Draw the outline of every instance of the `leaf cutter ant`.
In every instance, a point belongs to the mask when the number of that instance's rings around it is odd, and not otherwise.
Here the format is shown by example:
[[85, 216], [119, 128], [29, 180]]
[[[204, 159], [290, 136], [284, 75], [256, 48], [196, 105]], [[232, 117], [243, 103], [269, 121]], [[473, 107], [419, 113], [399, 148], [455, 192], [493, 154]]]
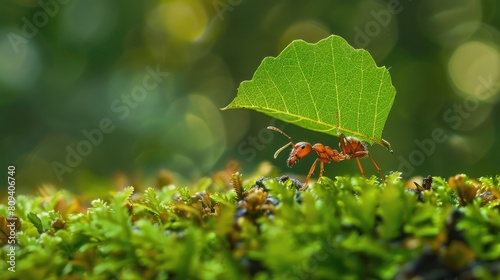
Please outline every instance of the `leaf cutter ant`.
[[289, 136], [281, 130], [273, 126], [266, 127], [283, 135], [291, 141], [279, 149], [275, 152], [274, 157], [275, 158], [285, 149], [290, 146], [292, 146], [291, 152], [287, 160], [288, 167], [292, 167], [295, 162], [308, 155], [314, 150], [318, 156], [312, 165], [305, 181], [304, 186], [299, 190], [303, 191], [308, 187], [308, 182], [314, 171], [319, 160], [320, 163], [320, 170], [318, 182], [320, 181], [324, 170], [324, 164], [332, 161], [339, 162], [344, 160], [348, 160], [353, 158], [357, 160], [358, 167], [363, 178], [365, 178], [364, 171], [359, 159], [368, 156], [377, 170], [381, 177], [383, 182], [385, 183], [385, 179], [380, 168], [367, 149], [367, 143], [362, 141], [355, 137], [351, 136], [346, 136], [338, 131], [338, 124], [337, 127], [337, 133], [339, 137], [339, 147], [341, 152], [319, 143], [312, 145], [307, 142], [299, 142], [295, 144], [290, 136]]

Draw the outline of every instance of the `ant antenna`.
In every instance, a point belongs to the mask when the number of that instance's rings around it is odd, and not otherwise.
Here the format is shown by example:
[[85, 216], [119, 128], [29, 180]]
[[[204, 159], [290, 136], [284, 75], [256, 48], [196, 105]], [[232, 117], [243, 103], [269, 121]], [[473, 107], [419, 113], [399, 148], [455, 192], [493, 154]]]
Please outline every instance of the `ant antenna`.
[[291, 145], [295, 145], [293, 142], [292, 138], [285, 133], [281, 130], [273, 126], [268, 126], [267, 129], [275, 131], [283, 135], [289, 139], [291, 141], [284, 146], [277, 150], [274, 155], [274, 158], [277, 158], [280, 153], [285, 149]]

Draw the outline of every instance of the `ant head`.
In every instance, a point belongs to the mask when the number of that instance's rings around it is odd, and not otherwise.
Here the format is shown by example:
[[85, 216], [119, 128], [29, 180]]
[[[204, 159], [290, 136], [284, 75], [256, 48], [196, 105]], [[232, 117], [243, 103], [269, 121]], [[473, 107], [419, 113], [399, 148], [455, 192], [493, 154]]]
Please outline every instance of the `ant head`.
[[295, 144], [291, 152], [287, 161], [287, 163], [288, 167], [292, 167], [295, 162], [302, 158], [306, 156], [312, 151], [312, 145], [306, 142], [300, 142], [296, 144]]
[[292, 139], [292, 138], [278, 128], [271, 126], [266, 127], [271, 130], [275, 131], [283, 135], [288, 138], [290, 142], [285, 145], [279, 149], [278, 149], [274, 155], [274, 158], [278, 158], [276, 157], [285, 149], [289, 146], [292, 145], [293, 147], [288, 159], [287, 158], [287, 163], [288, 167], [290, 167], [298, 160], [306, 156], [312, 151], [312, 145], [306, 142], [300, 142], [296, 144], [295, 145]]

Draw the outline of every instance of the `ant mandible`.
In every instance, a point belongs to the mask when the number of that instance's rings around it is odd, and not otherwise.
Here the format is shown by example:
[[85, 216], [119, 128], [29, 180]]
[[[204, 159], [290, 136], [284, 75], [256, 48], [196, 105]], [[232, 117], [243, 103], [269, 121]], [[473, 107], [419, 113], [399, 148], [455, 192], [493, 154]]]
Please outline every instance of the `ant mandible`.
[[340, 141], [339, 145], [341, 152], [319, 143], [312, 145], [307, 142], [299, 142], [295, 144], [290, 136], [289, 136], [281, 130], [273, 126], [266, 127], [283, 135], [291, 141], [276, 151], [273, 158], [276, 158], [286, 148], [291, 145], [293, 146], [292, 150], [287, 160], [288, 167], [292, 167], [295, 162], [311, 153], [314, 149], [318, 156], [314, 162], [306, 178], [304, 185], [300, 190], [302, 191], [306, 189], [308, 185], [308, 182], [316, 167], [318, 160], [320, 163], [320, 170], [318, 182], [319, 182], [324, 171], [324, 164], [333, 161], [338, 162], [354, 158], [356, 159], [362, 177], [365, 178], [364, 171], [359, 159], [363, 157], [369, 156], [371, 160], [381, 177], [383, 182], [385, 183], [385, 179], [380, 168], [367, 149], [367, 143], [361, 141], [357, 138], [352, 136], [346, 136], [338, 131], [338, 124], [337, 127], [337, 134], [339, 135]]

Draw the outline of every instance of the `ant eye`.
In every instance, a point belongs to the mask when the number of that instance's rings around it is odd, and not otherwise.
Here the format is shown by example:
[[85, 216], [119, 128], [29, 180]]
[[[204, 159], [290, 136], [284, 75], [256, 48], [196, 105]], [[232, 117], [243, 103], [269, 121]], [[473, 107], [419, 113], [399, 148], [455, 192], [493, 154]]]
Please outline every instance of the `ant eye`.
[[305, 147], [305, 145], [301, 145], [301, 147], [299, 148], [304, 149]]

